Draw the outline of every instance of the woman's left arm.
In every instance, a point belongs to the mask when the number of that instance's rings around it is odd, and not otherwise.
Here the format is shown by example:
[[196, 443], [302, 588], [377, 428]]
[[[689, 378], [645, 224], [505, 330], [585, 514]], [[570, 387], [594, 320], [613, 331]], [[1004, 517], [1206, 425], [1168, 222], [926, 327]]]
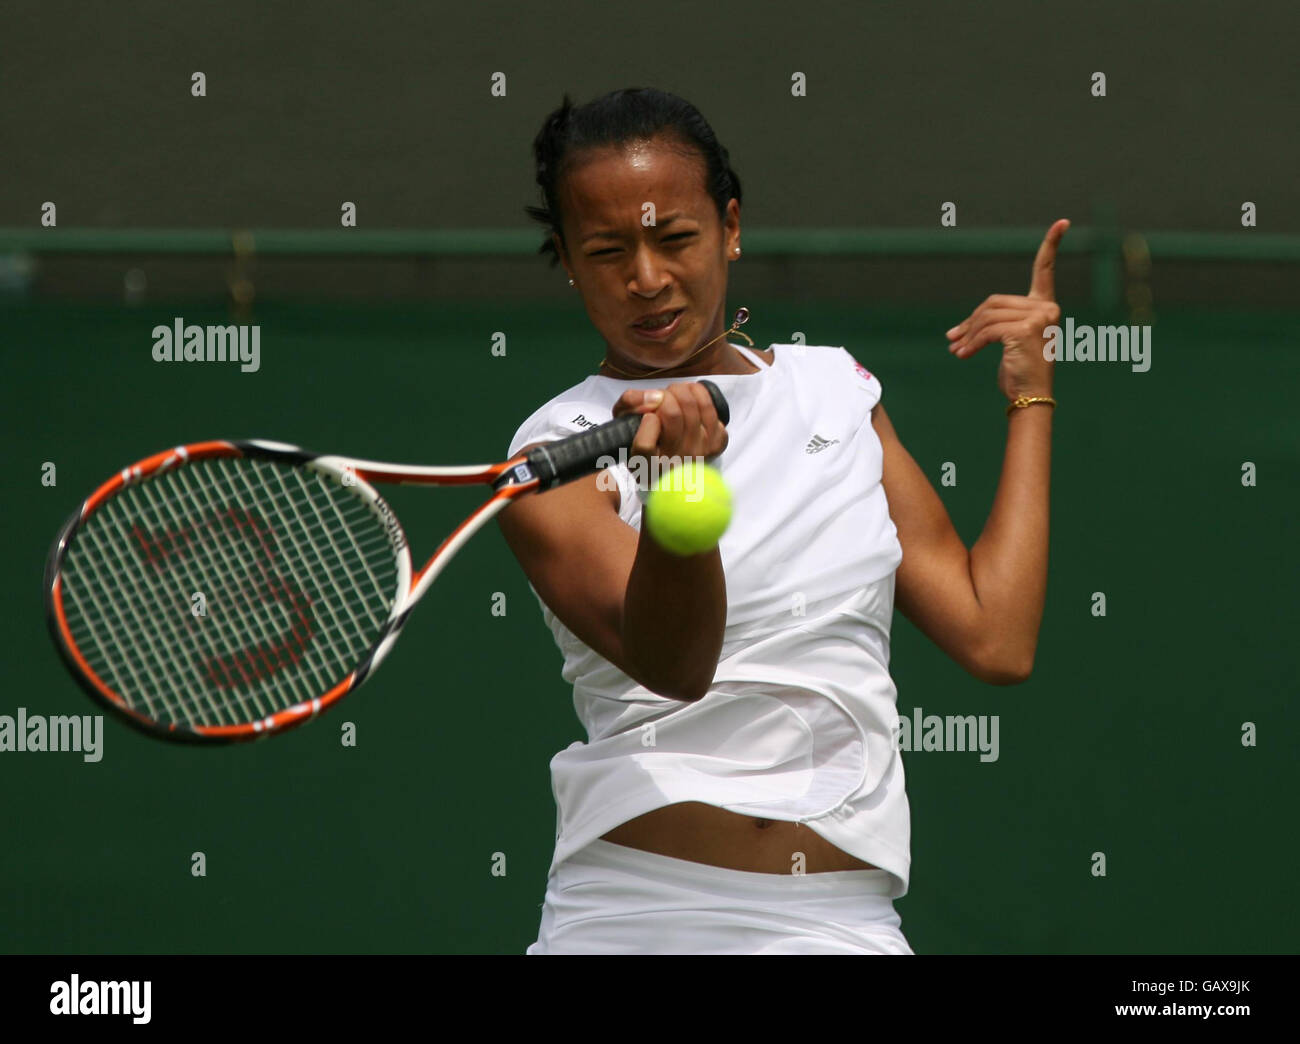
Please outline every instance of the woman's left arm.
[[[896, 602], [900, 611], [970, 674], [993, 684], [1016, 684], [1031, 674], [1045, 601], [1048, 547], [1052, 405], [1037, 404], [1011, 410], [1001, 476], [990, 515], [980, 536], [971, 549], [965, 548], [934, 488], [898, 438], [882, 405], [876, 406], [871, 417], [884, 453], [882, 481], [903, 554], [896, 581]], [[951, 353], [965, 359], [989, 342], [1002, 341], [1004, 348], [998, 383], [1009, 401], [1021, 396], [1052, 396], [1053, 363], [1043, 358], [1044, 328], [1061, 317], [1053, 296], [1056, 248], [1070, 223], [1059, 220], [1050, 228], [1036, 258], [1028, 296], [992, 295], [963, 322], [948, 331]]]

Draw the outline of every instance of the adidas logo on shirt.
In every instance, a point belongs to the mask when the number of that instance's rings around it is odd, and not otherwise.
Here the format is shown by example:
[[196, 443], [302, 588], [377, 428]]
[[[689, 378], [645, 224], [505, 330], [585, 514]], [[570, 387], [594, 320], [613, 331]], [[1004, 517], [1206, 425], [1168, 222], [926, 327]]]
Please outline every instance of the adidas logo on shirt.
[[826, 440], [815, 434], [806, 445], [806, 453], [811, 454], [819, 452], [841, 441], [837, 439]]

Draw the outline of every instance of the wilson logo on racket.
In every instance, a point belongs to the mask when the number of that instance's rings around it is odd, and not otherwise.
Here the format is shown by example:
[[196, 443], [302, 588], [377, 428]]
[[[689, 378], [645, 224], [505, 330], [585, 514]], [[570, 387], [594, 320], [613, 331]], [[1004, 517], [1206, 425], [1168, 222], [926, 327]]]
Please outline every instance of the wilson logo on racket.
[[[241, 605], [277, 606], [283, 618], [278, 638], [273, 634], [262, 641], [250, 640], [246, 646], [223, 651], [214, 649], [200, 660], [201, 670], [211, 684], [223, 690], [241, 685], [248, 686], [274, 672], [296, 664], [311, 641], [314, 630], [310, 613], [311, 599], [291, 581], [281, 576], [277, 566], [278, 548], [274, 532], [258, 513], [233, 507], [215, 511], [187, 526], [150, 531], [138, 522], [130, 528], [131, 537], [144, 561], [156, 571], [174, 570], [179, 576], [197, 553], [210, 553], [214, 546], [230, 552], [249, 567], [237, 585], [222, 584], [225, 595], [233, 595]], [[190, 620], [186, 627], [202, 630], [203, 622]], [[212, 609], [222, 610], [220, 603]]]
[[373, 506], [386, 528], [389, 538], [397, 548], [406, 548], [406, 538], [399, 521], [389, 505], [381, 498], [377, 498]]
[[[277, 733], [316, 716], [361, 684], [390, 651], [417, 602], [468, 539], [515, 498], [548, 490], [598, 470], [600, 461], [630, 450], [643, 415], [630, 414], [491, 465], [421, 467], [314, 454], [289, 444], [257, 440], [194, 443], [156, 454], [118, 472], [87, 498], [64, 524], [48, 555], [45, 577], [47, 619], [55, 644], [72, 674], [93, 698], [130, 724], [156, 737], [189, 742], [233, 742]], [[380, 482], [438, 486], [489, 485], [493, 494], [444, 540], [421, 569], [413, 569], [408, 541], [397, 516], [371, 484]], [[714, 383], [703, 379], [723, 425], [730, 419], [727, 404]], [[204, 592], [207, 613], [199, 620], [190, 612], [193, 593]]]

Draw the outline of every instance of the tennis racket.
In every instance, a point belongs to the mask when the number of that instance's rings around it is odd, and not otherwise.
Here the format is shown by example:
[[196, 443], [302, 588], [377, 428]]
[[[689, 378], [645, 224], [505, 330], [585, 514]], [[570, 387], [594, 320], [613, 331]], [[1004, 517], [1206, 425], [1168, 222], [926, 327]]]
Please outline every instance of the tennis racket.
[[[230, 743], [278, 734], [323, 712], [366, 681], [390, 650], [417, 602], [474, 533], [515, 498], [548, 490], [598, 470], [600, 459], [630, 448], [643, 415], [630, 414], [494, 464], [444, 467], [400, 465], [312, 453], [291, 445], [260, 440], [200, 442], [160, 452], [120, 471], [91, 494], [64, 524], [49, 553], [45, 576], [47, 617], [52, 637], [68, 668], [91, 697], [130, 724], [162, 739], [195, 743]], [[417, 572], [398, 516], [373, 487], [376, 482], [437, 486], [490, 485], [493, 494], [449, 535]], [[727, 403], [715, 384], [702, 380], [724, 425], [730, 420]]]

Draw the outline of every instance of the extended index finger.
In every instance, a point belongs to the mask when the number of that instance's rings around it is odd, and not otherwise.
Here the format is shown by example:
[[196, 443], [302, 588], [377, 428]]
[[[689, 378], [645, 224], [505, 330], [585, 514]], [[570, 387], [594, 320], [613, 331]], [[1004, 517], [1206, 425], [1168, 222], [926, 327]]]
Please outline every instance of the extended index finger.
[[1034, 263], [1028, 297], [1045, 300], [1055, 300], [1054, 272], [1058, 245], [1070, 226], [1069, 219], [1060, 219], [1051, 226], [1039, 248]]

